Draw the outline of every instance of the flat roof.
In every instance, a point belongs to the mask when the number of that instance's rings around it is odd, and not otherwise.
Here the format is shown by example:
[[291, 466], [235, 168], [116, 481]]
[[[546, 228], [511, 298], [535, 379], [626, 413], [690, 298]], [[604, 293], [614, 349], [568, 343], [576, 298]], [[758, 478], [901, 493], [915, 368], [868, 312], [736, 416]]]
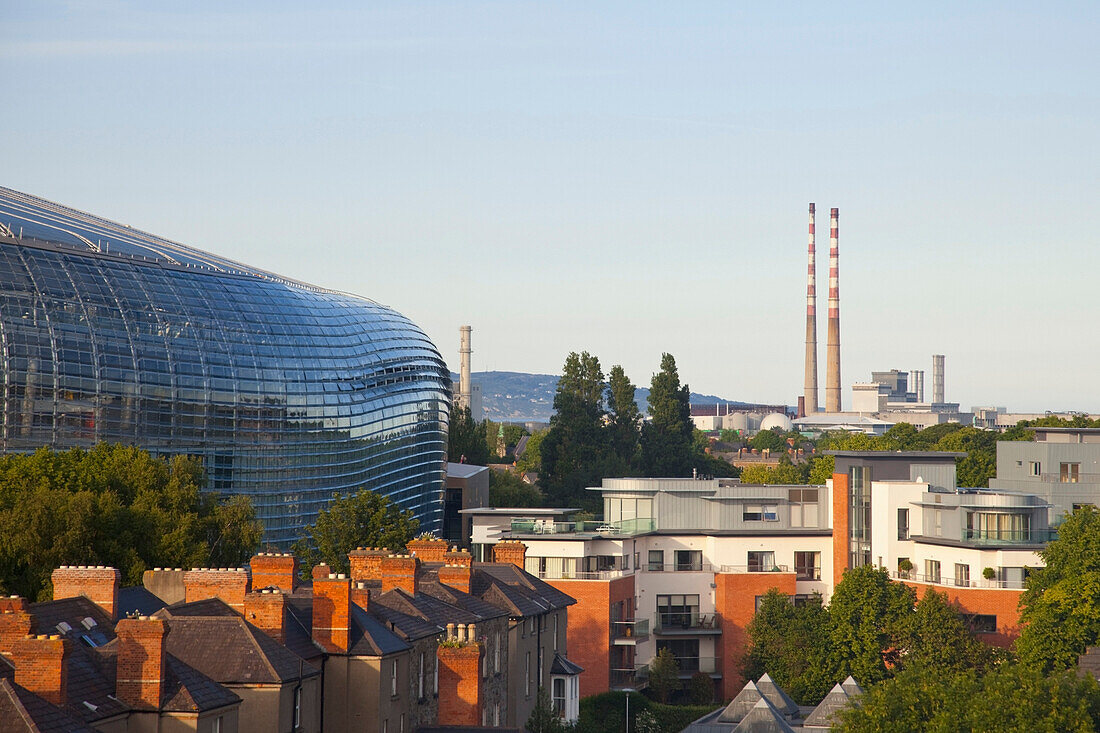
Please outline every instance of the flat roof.
[[907, 460], [917, 459], [946, 461], [967, 457], [967, 452], [925, 451], [861, 451], [827, 450], [823, 454], [839, 457], [854, 458]]
[[483, 471], [489, 470], [487, 466], [481, 466], [474, 464], [447, 462], [447, 477], [467, 478]]
[[1100, 434], [1100, 428], [1086, 427], [1053, 427], [1031, 426], [1025, 426], [1025, 429], [1036, 431], [1068, 433], [1079, 433]]
[[551, 508], [541, 507], [531, 508], [485, 507], [477, 507], [458, 510], [460, 514], [506, 515], [537, 515], [548, 516], [573, 512], [580, 512], [581, 508]]

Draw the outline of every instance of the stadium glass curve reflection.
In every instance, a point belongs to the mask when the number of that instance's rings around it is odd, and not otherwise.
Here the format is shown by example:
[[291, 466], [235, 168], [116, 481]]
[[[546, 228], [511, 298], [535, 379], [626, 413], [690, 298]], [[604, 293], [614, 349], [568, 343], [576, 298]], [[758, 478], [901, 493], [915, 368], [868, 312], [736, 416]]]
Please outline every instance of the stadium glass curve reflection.
[[4, 371], [0, 449], [7, 452], [90, 446], [103, 440], [138, 445], [157, 455], [193, 455], [202, 458], [212, 490], [249, 496], [265, 526], [264, 543], [284, 547], [295, 541], [334, 495], [364, 488], [376, 490], [417, 515], [422, 530], [440, 530], [451, 383], [447, 366], [426, 335], [403, 315], [370, 300], [299, 283], [6, 188], [0, 188], [0, 355]]

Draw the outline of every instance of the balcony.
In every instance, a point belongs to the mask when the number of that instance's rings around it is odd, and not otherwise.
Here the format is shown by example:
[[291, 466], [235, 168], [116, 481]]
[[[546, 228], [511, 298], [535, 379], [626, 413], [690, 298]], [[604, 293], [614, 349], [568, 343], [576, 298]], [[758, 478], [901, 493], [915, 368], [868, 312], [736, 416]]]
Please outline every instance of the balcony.
[[634, 572], [630, 570], [617, 569], [597, 571], [575, 571], [567, 569], [532, 572], [533, 575], [543, 580], [595, 580], [604, 581], [624, 577]]
[[513, 519], [510, 528], [512, 535], [570, 535], [587, 534], [597, 536], [611, 536], [615, 537], [630, 536], [654, 531], [655, 525], [653, 518], [645, 518], [610, 522], [596, 521], [574, 522], [557, 522], [549, 520]]
[[906, 581], [948, 587], [965, 588], [1022, 590], [1026, 587], [1023, 580], [973, 579], [964, 581], [944, 575], [936, 576], [917, 573], [913, 571], [908, 572], [890, 571], [890, 577], [896, 580]]
[[676, 612], [672, 613], [661, 613], [656, 616], [654, 626], [654, 633], [665, 636], [688, 635], [716, 635], [721, 633], [718, 617], [714, 614], [706, 614]]
[[776, 565], [720, 565], [717, 572], [726, 574], [739, 573], [787, 573], [791, 572], [790, 567], [786, 565]]
[[635, 690], [639, 690], [645, 687], [648, 682], [648, 665], [640, 665], [634, 668], [622, 669], [614, 668], [610, 670], [610, 676], [611, 688], [617, 690], [629, 688]]
[[715, 572], [715, 566], [699, 562], [695, 562], [664, 564], [655, 562], [644, 564], [644, 570], [651, 572], [702, 572], [711, 573]]
[[1057, 529], [1011, 531], [1005, 530], [992, 532], [983, 530], [963, 529], [963, 542], [969, 545], [979, 547], [1011, 547], [1015, 545], [1030, 546], [1045, 545], [1057, 538]]
[[640, 640], [648, 638], [650, 631], [649, 619], [640, 619], [642, 620], [620, 621], [616, 621], [612, 622], [612, 637], [614, 645], [634, 645]]
[[684, 678], [689, 678], [696, 673], [701, 672], [710, 675], [714, 675], [719, 674], [717, 661], [717, 657], [704, 657], [695, 656], [691, 657], [675, 657], [679, 668], [679, 677]]

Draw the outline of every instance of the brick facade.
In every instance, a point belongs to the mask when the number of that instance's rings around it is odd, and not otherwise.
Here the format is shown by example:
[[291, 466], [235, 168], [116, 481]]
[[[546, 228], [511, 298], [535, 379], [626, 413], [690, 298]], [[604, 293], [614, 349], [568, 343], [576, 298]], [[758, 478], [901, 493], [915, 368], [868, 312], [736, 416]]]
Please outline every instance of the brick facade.
[[53, 599], [60, 599], [84, 596], [103, 609], [112, 620], [117, 618], [118, 596], [121, 577], [120, 571], [114, 568], [103, 566], [63, 566], [54, 570], [51, 577], [53, 586]]
[[493, 561], [499, 563], [511, 563], [524, 570], [525, 561], [526, 545], [517, 540], [501, 540], [493, 546]]
[[289, 553], [261, 553], [252, 557], [250, 564], [252, 580], [252, 588], [259, 589], [272, 587], [278, 588], [286, 593], [293, 593], [298, 584], [299, 562], [295, 556]]
[[118, 639], [117, 674], [116, 696], [126, 704], [136, 709], [155, 710], [160, 708], [165, 677], [165, 638], [168, 632], [168, 626], [166, 620], [142, 616], [123, 619], [118, 622], [115, 629]]
[[439, 670], [438, 726], [482, 726], [481, 710], [480, 645], [475, 642], [467, 642], [459, 646], [437, 646], [437, 655]]
[[344, 575], [330, 575], [326, 578], [315, 578], [313, 584], [313, 601], [312, 620], [314, 641], [329, 653], [347, 653], [350, 642], [350, 625], [351, 581]]
[[419, 558], [422, 562], [444, 562], [445, 555], [448, 551], [448, 544], [446, 540], [434, 538], [432, 539], [415, 539], [407, 543], [406, 547], [409, 553], [414, 555]]
[[286, 609], [286, 597], [280, 590], [272, 591], [265, 587], [264, 589], [246, 594], [244, 604], [244, 616], [246, 620], [280, 643], [285, 643], [286, 637], [285, 617]]
[[198, 568], [184, 572], [185, 599], [188, 603], [209, 598], [218, 598], [243, 615], [245, 596], [250, 589], [249, 575], [244, 568]]
[[348, 554], [351, 579], [355, 581], [368, 580], [382, 580], [382, 559], [392, 554], [387, 548], [379, 548], [375, 547], [369, 548], [359, 547]]
[[16, 641], [21, 639], [33, 633], [35, 625], [35, 619], [29, 610], [29, 606], [26, 599], [18, 596], [10, 596], [8, 597], [0, 597], [0, 654], [10, 655]]
[[381, 591], [385, 593], [395, 588], [400, 588], [410, 595], [415, 595], [417, 591], [417, 572], [419, 564], [419, 558], [409, 555], [393, 555], [382, 559], [381, 564], [382, 582]]
[[471, 567], [469, 566], [447, 564], [439, 568], [438, 575], [439, 582], [462, 591], [466, 593], [470, 593], [471, 571]]
[[1019, 635], [1021, 629], [1019, 609], [1019, 602], [1024, 590], [1004, 589], [963, 588], [944, 586], [935, 586], [909, 581], [900, 581], [915, 589], [919, 601], [928, 588], [934, 588], [938, 592], [946, 594], [950, 603], [957, 604], [961, 613], [995, 615], [997, 620], [997, 633], [978, 633], [978, 638], [992, 645], [1008, 648]]
[[10, 659], [15, 667], [15, 683], [54, 704], [63, 706], [67, 704], [67, 691], [68, 669], [67, 658], [71, 651], [71, 642], [67, 639], [57, 636], [38, 635], [25, 637], [14, 642]]
[[369, 610], [369, 586], [363, 581], [355, 581], [353, 580], [351, 584], [351, 603], [358, 606], [364, 610]]
[[633, 575], [623, 577], [605, 581], [597, 580], [546, 580], [549, 584], [576, 599], [577, 603], [567, 608], [567, 624], [570, 654], [569, 658], [586, 670], [579, 676], [580, 696], [584, 697], [609, 691], [610, 687], [611, 606], [621, 601], [635, 598], [635, 580]]
[[444, 556], [444, 562], [453, 565], [458, 565], [469, 568], [472, 566], [472, 556], [469, 551], [462, 549], [461, 550], [456, 547], [452, 547]]
[[794, 596], [796, 589], [796, 574], [792, 572], [780, 573], [754, 573], [716, 573], [714, 577], [715, 583], [715, 606], [722, 632], [717, 640], [716, 651], [721, 665], [722, 681], [721, 697], [728, 700], [736, 696], [744, 684], [740, 662], [748, 646], [747, 625], [751, 622], [756, 610], [756, 597], [766, 594], [773, 587], [783, 593]]
[[833, 484], [832, 488], [833, 554], [833, 588], [842, 580], [844, 571], [849, 567], [849, 486], [847, 474], [833, 473], [832, 478]]

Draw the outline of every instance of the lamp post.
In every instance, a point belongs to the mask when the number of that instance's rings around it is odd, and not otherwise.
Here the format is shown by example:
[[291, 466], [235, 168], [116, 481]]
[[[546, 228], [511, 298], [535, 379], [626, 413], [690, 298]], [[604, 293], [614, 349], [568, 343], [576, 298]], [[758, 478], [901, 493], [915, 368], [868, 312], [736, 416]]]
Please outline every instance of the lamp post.
[[629, 705], [630, 695], [635, 692], [634, 688], [627, 687], [622, 689], [626, 696], [626, 705], [625, 728], [625, 733], [630, 733]]

